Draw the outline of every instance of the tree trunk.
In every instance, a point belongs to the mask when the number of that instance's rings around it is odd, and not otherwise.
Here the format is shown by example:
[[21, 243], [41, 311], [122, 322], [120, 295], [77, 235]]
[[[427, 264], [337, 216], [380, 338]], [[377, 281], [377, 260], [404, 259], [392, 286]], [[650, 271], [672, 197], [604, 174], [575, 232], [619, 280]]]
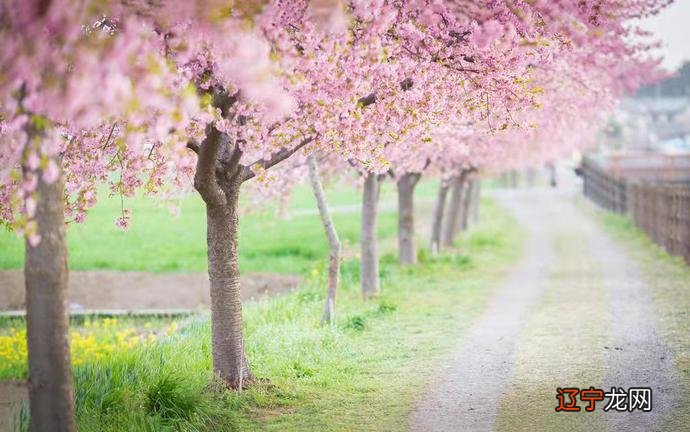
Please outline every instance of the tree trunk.
[[230, 388], [240, 389], [252, 379], [251, 374], [245, 354], [243, 334], [239, 263], [238, 262], [238, 202], [240, 183], [236, 182], [225, 189], [226, 202], [216, 203], [207, 203], [207, 233], [208, 267], [210, 281], [213, 369], [227, 384]]
[[[191, 140], [186, 146], [198, 155], [194, 180], [194, 186], [206, 204], [207, 222], [207, 249], [210, 286], [212, 331], [211, 337], [214, 372], [231, 388], [240, 390], [253, 379], [245, 353], [242, 319], [242, 306], [240, 292], [240, 276], [238, 258], [238, 203], [241, 184], [255, 177], [257, 173], [250, 167], [241, 163], [243, 151], [238, 141], [234, 142], [231, 136], [219, 130], [210, 122], [206, 127], [206, 135], [201, 143]], [[290, 149], [284, 148], [274, 154], [269, 158], [253, 163], [267, 169], [286, 159], [315, 139], [312, 135]], [[214, 87], [211, 93], [213, 103], [225, 119], [235, 115], [229, 111], [238, 98]]]
[[463, 188], [462, 195], [462, 205], [460, 215], [460, 219], [459, 224], [460, 230], [464, 231], [468, 229], [469, 223], [469, 218], [470, 208], [474, 185], [475, 181], [474, 180], [470, 181], [466, 181]]
[[501, 172], [499, 181], [502, 188], [508, 188], [510, 187], [509, 180], [509, 176], [507, 171], [502, 171], [504, 172]]
[[518, 187], [519, 185], [519, 174], [517, 170], [514, 169], [510, 171], [510, 187], [514, 189]]
[[481, 183], [479, 180], [475, 180], [472, 192], [472, 199], [470, 212], [471, 214], [471, 222], [476, 225], [479, 221], [480, 196]]
[[415, 234], [414, 221], [414, 189], [421, 176], [419, 173], [406, 173], [397, 181], [398, 197], [398, 235], [399, 257], [400, 264], [405, 265], [412, 265], [416, 263], [416, 251], [414, 239]]
[[462, 205], [462, 195], [467, 171], [463, 170], [460, 175], [454, 178], [452, 182], [452, 188], [451, 197], [445, 217], [444, 235], [442, 240], [443, 246], [452, 246], [459, 227], [459, 218]]
[[432, 227], [430, 246], [430, 251], [432, 255], [438, 255], [440, 249], [443, 218], [447, 193], [449, 188], [448, 184], [441, 180], [434, 209]]
[[35, 247], [26, 241], [25, 272], [27, 319], [28, 381], [30, 412], [30, 431], [75, 431], [73, 381], [70, 359], [67, 298], [68, 274], [64, 216], [64, 178], [61, 170], [58, 180], [49, 184], [40, 177], [36, 191], [38, 195], [35, 218], [41, 240]]
[[549, 182], [551, 187], [556, 187], [557, 185], [557, 173], [555, 164], [552, 162], [550, 162], [546, 164], [546, 165], [549, 175]]
[[379, 181], [377, 175], [372, 173], [368, 173], [365, 178], [363, 194], [361, 230], [361, 263], [360, 267], [361, 275], [361, 285], [362, 293], [365, 299], [378, 295], [380, 290], [379, 271], [379, 266], [377, 248], [377, 210], [379, 194]]
[[280, 196], [277, 200], [277, 209], [276, 213], [277, 217], [281, 220], [289, 220], [290, 218], [289, 208], [290, 198], [290, 192], [286, 192]]
[[234, 168], [229, 174], [219, 175], [217, 158], [222, 147], [227, 144], [226, 139], [216, 128], [208, 126], [207, 135], [199, 149], [194, 185], [206, 204], [208, 272], [210, 281], [212, 344], [213, 370], [230, 388], [240, 389], [251, 380], [250, 369], [245, 355], [242, 320], [242, 308], [240, 292], [240, 277], [238, 261], [238, 202], [241, 183], [237, 162], [240, 158], [233, 158]]
[[332, 324], [335, 320], [335, 308], [336, 296], [339, 283], [341, 246], [336, 229], [331, 217], [325, 197], [319, 174], [316, 160], [313, 154], [309, 156], [308, 161], [310, 180], [315, 198], [316, 199], [322, 223], [328, 240], [329, 247], [328, 287], [323, 316], [323, 323], [327, 322]]

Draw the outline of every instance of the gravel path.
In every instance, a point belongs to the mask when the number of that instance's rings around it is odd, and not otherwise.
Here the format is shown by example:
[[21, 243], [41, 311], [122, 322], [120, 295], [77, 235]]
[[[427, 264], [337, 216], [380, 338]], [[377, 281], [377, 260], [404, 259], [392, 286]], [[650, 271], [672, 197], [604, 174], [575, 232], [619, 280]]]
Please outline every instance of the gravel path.
[[604, 379], [604, 389], [610, 390], [612, 386], [626, 388], [640, 386], [652, 387], [653, 399], [653, 410], [649, 412], [636, 411], [631, 413], [610, 411], [605, 417], [610, 431], [642, 431], [668, 430], [664, 425], [676, 409], [681, 405], [679, 377], [671, 361], [671, 356], [659, 333], [659, 326], [649, 290], [636, 266], [630, 264], [621, 248], [604, 236], [594, 236], [593, 258], [606, 263], [607, 276], [603, 282], [607, 291], [610, 309], [609, 343], [607, 353], [608, 372]]
[[[539, 344], [538, 340], [527, 340], [519, 335], [530, 315], [530, 308], [536, 306], [559, 261], [553, 247], [557, 231], [575, 227], [582, 237], [576, 240], [589, 243], [590, 256], [582, 257], [582, 269], [576, 278], [566, 278], [563, 283], [574, 283], [589, 278], [602, 286], [608, 315], [608, 325], [597, 329], [607, 335], [608, 346], [595, 348], [605, 350], [604, 380], [590, 384], [608, 391], [612, 387], [653, 387], [653, 411], [632, 413], [602, 412], [603, 405], [597, 405], [598, 417], [587, 417], [610, 431], [660, 431], [674, 409], [682, 401], [678, 384], [679, 376], [674, 368], [667, 348], [661, 338], [649, 288], [643, 281], [639, 270], [622, 249], [608, 238], [596, 221], [572, 204], [572, 189], [568, 192], [545, 189], [498, 191], [493, 194], [528, 232], [528, 240], [522, 260], [509, 275], [481, 319], [462, 337], [448, 367], [440, 371], [410, 418], [411, 431], [492, 431], [502, 402], [515, 386], [515, 360], [516, 344]], [[555, 328], [562, 324], [564, 317], [554, 313], [549, 319]], [[525, 415], [535, 406], [529, 402], [529, 395], [524, 395]], [[503, 421], [501, 430], [524, 430]], [[547, 416], [578, 416], [551, 411]], [[553, 408], [556, 403], [554, 382], [553, 389]], [[602, 264], [598, 266], [587, 265], [593, 262]]]
[[451, 366], [441, 373], [418, 410], [413, 413], [410, 428], [414, 431], [485, 431], [492, 430], [503, 388], [512, 371], [512, 357], [515, 347], [515, 340], [529, 308], [538, 298], [543, 288], [544, 275], [552, 258], [548, 232], [537, 224], [531, 222], [539, 219], [541, 209], [517, 199], [506, 199], [514, 195], [507, 194], [503, 201], [520, 224], [528, 228], [528, 239], [523, 258], [506, 280], [480, 321], [474, 325], [464, 337], [452, 359]]

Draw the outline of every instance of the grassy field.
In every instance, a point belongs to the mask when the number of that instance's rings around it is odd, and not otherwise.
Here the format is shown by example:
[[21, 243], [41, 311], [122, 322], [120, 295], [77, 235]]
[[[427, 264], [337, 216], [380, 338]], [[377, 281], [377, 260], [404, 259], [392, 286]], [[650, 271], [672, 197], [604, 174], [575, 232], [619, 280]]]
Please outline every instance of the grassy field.
[[[205, 215], [203, 204], [197, 194], [186, 196], [178, 203], [181, 209], [179, 216], [173, 217], [166, 206], [154, 206], [150, 197], [137, 197], [126, 199], [124, 204], [133, 211], [130, 229], [125, 232], [116, 227], [114, 222], [120, 213], [120, 197], [110, 197], [103, 191], [100, 202], [89, 212], [85, 224], [68, 224], [69, 263], [71, 268], [77, 270], [105, 269], [161, 272], [206, 270]], [[285, 220], [276, 217], [274, 208], [267, 206], [242, 216], [240, 224], [241, 271], [248, 272], [302, 273], [327, 254], [327, 245], [311, 190], [303, 185], [294, 191], [289, 206], [289, 219]], [[338, 184], [326, 191], [334, 212], [334, 218], [341, 240], [345, 245], [357, 243], [359, 236], [359, 211], [352, 206], [359, 204], [361, 192], [351, 185]], [[24, 252], [23, 241], [14, 234], [0, 228], [0, 269], [19, 268], [23, 265]], [[394, 186], [390, 181], [383, 184], [381, 199], [383, 204], [379, 222], [379, 239], [395, 237], [396, 227], [395, 206], [387, 205], [396, 201]], [[417, 198], [434, 197], [436, 182], [423, 182], [417, 189]]]
[[[311, 267], [300, 291], [261, 303], [248, 304], [244, 310], [248, 357], [257, 380], [255, 385], [239, 394], [225, 391], [212, 381], [208, 316], [198, 316], [178, 322], [177, 330], [150, 343], [142, 343], [75, 366], [77, 417], [80, 431], [163, 430], [233, 430], [319, 430], [402, 430], [419, 391], [436, 371], [457, 341], [455, 334], [468, 327], [483, 309], [502, 275], [519, 256], [522, 234], [507, 214], [490, 201], [484, 201], [482, 211], [483, 222], [460, 239], [461, 248], [432, 260], [422, 253], [420, 264], [413, 268], [400, 268], [390, 247], [382, 251], [382, 297], [368, 302], [362, 301], [358, 288], [358, 262], [353, 256], [343, 263], [343, 285], [338, 300], [336, 325], [323, 327], [320, 323], [325, 282], [325, 259], [292, 259]], [[317, 231], [293, 235], [284, 245], [299, 249], [307, 243], [304, 238], [323, 236]], [[395, 229], [385, 216], [381, 233]], [[263, 254], [260, 259], [268, 265], [278, 258]], [[342, 217], [357, 226], [357, 213]], [[245, 240], [246, 249], [252, 250], [251, 242]], [[252, 236], [264, 235], [257, 229]]]

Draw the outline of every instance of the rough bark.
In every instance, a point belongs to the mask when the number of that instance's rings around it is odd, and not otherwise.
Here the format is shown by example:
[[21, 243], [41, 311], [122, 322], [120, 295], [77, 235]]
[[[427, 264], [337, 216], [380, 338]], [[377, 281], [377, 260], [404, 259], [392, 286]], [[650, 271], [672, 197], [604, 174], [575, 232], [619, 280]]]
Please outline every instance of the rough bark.
[[380, 290], [379, 271], [379, 266], [377, 248], [377, 218], [379, 191], [379, 180], [376, 174], [368, 173], [365, 178], [363, 194], [361, 230], [361, 252], [360, 273], [362, 293], [365, 299], [379, 295]]
[[30, 411], [30, 431], [75, 431], [73, 383], [69, 349], [67, 296], [68, 276], [64, 215], [64, 180], [61, 171], [58, 180], [49, 184], [40, 179], [36, 191], [38, 196], [35, 216], [41, 240], [35, 247], [26, 241], [25, 274], [27, 318], [28, 380]]
[[440, 252], [442, 228], [446, 198], [449, 187], [450, 186], [441, 180], [434, 208], [430, 246], [430, 251], [432, 255], [436, 255]]
[[207, 203], [207, 239], [211, 302], [213, 363], [215, 372], [233, 389], [240, 389], [252, 380], [251, 374], [245, 354], [242, 321], [242, 310], [238, 256], [238, 240], [237, 236], [238, 220], [237, 210], [240, 184], [237, 182], [225, 188], [226, 202], [221, 204]]
[[467, 176], [465, 169], [460, 174], [452, 180], [452, 188], [451, 197], [445, 217], [445, 225], [443, 229], [443, 235], [442, 242], [443, 246], [452, 246], [459, 226], [459, 219], [462, 203], [462, 196], [466, 174]]
[[251, 381], [251, 372], [245, 355], [242, 322], [242, 306], [241, 302], [238, 257], [238, 239], [237, 235], [238, 221], [237, 207], [241, 182], [239, 166], [234, 156], [230, 158], [232, 165], [228, 175], [217, 169], [219, 153], [226, 144], [221, 133], [212, 127], [199, 149], [194, 185], [206, 204], [207, 222], [207, 243], [208, 269], [210, 282], [213, 370], [230, 388], [241, 389]]
[[[242, 321], [242, 308], [240, 292], [240, 275], [238, 261], [238, 201], [241, 184], [255, 177], [255, 171], [249, 167], [256, 166], [268, 169], [286, 159], [315, 139], [315, 135], [306, 137], [292, 148], [284, 148], [277, 152], [269, 159], [262, 159], [246, 165], [240, 164], [243, 154], [238, 142], [231, 143], [231, 137], [209, 124], [206, 128], [206, 136], [201, 144], [194, 141], [188, 142], [187, 147], [198, 155], [193, 185], [206, 204], [207, 216], [207, 248], [210, 285], [212, 334], [213, 371], [231, 388], [240, 390], [252, 381], [251, 371], [245, 354]], [[237, 94], [231, 95], [221, 89], [212, 89], [213, 103], [220, 111], [224, 118], [243, 121], [233, 116], [232, 107], [237, 100]]]
[[322, 223], [328, 240], [329, 250], [328, 285], [323, 317], [323, 323], [333, 323], [335, 320], [335, 309], [336, 297], [339, 284], [341, 246], [336, 229], [329, 210], [320, 178], [316, 159], [313, 154], [309, 156], [308, 161], [310, 180], [319, 211]]
[[414, 239], [415, 234], [414, 221], [414, 189], [421, 176], [419, 173], [406, 173], [397, 181], [398, 199], [398, 239], [399, 261], [401, 265], [412, 265], [416, 263], [416, 251]]

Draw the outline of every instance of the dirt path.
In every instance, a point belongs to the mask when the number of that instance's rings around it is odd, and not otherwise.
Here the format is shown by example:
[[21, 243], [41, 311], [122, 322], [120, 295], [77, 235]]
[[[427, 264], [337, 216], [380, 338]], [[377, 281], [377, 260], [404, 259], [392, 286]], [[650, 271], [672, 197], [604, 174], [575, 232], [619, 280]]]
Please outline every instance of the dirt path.
[[[682, 401], [678, 383], [679, 378], [660, 334], [649, 288], [642, 280], [639, 270], [622, 249], [608, 238], [594, 219], [572, 204], [572, 191], [533, 190], [497, 191], [495, 196], [528, 232], [528, 240], [522, 261], [507, 278], [483, 316], [460, 340], [447, 368], [441, 371], [410, 417], [411, 431], [488, 431], [577, 430], [648, 431], [665, 430], [663, 426]], [[594, 413], [556, 413], [556, 388], [569, 386], [582, 388], [591, 386], [609, 391], [611, 387], [651, 387], [653, 391], [653, 411], [632, 413], [602, 412], [603, 401]]]
[[480, 321], [474, 325], [459, 345], [449, 368], [441, 373], [431, 392], [411, 418], [412, 431], [427, 431], [492, 430], [498, 403], [503, 391], [503, 386], [509, 378], [512, 370], [511, 359], [515, 346], [515, 340], [529, 307], [539, 296], [543, 286], [543, 276], [550, 261], [551, 252], [546, 231], [529, 222], [540, 216], [533, 206], [519, 204], [517, 200], [507, 201], [511, 211], [520, 223], [529, 229], [528, 240], [523, 260], [509, 276]]
[[607, 292], [610, 310], [609, 340], [613, 349], [607, 349], [608, 370], [604, 380], [604, 388], [609, 389], [613, 386], [626, 388], [643, 385], [653, 388], [654, 416], [641, 412], [626, 413], [614, 412], [607, 416], [610, 430], [631, 431], [646, 431], [659, 430], [681, 404], [679, 377], [673, 366], [670, 353], [659, 334], [659, 324], [653, 305], [649, 289], [645, 284], [639, 269], [629, 263], [620, 247], [605, 237], [594, 237], [593, 258], [606, 263], [607, 275], [603, 282]]
[[[134, 310], [177, 309], [206, 309], [210, 306], [208, 274], [204, 273], [173, 273], [159, 274], [140, 272], [99, 271], [70, 271], [69, 298], [70, 310]], [[286, 292], [295, 288], [301, 280], [300, 276], [263, 273], [242, 275], [242, 294], [244, 301]], [[23, 272], [19, 270], [0, 270], [0, 310], [20, 310], [24, 308], [24, 281]]]

